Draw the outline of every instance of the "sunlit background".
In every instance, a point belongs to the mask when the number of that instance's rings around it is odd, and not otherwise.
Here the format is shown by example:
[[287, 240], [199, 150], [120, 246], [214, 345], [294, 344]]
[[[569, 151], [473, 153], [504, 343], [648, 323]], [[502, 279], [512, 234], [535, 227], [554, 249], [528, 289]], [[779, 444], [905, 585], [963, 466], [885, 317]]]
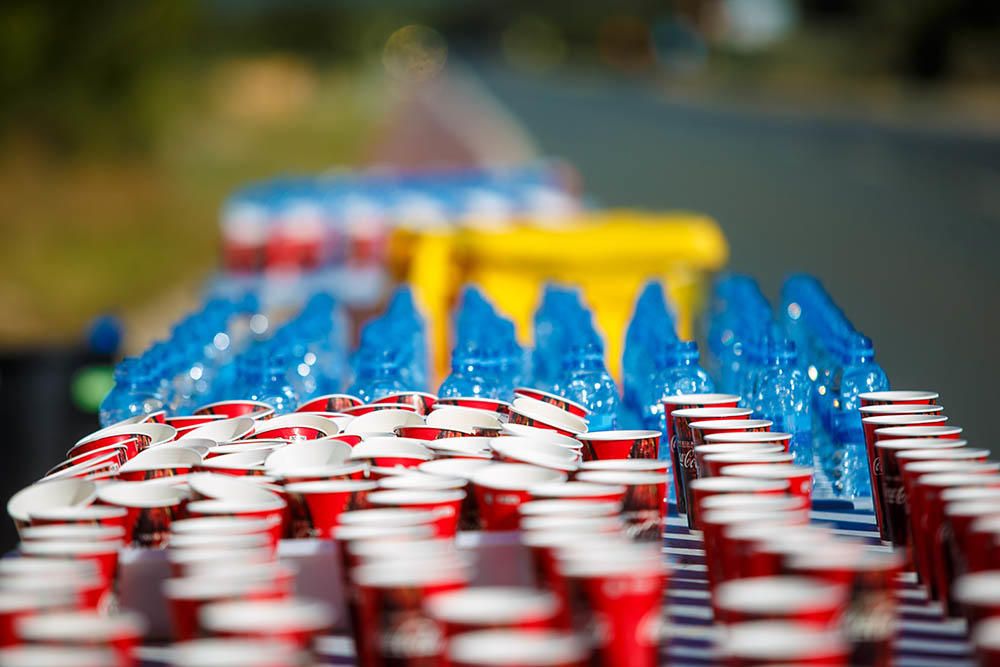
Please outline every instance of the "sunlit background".
[[[17, 437], [67, 442], [94, 427], [93, 410], [108, 385], [107, 363], [122, 351], [140, 349], [197, 300], [198, 289], [219, 264], [219, 205], [240, 184], [276, 175], [375, 165], [511, 164], [547, 155], [573, 164], [589, 195], [602, 204], [700, 211], [716, 218], [730, 241], [733, 268], [756, 275], [772, 296], [788, 271], [807, 269], [819, 274], [853, 320], [877, 342], [881, 362], [897, 386], [934, 387], [948, 397], [949, 412], [977, 445], [989, 446], [1000, 431], [990, 420], [991, 382], [997, 371], [996, 264], [1000, 219], [1000, 4], [974, 0], [688, 0], [655, 3], [267, 1], [65, 3], [8, 1], [0, 9], [0, 230], [1, 413]], [[7, 446], [16, 465], [22, 444]]]

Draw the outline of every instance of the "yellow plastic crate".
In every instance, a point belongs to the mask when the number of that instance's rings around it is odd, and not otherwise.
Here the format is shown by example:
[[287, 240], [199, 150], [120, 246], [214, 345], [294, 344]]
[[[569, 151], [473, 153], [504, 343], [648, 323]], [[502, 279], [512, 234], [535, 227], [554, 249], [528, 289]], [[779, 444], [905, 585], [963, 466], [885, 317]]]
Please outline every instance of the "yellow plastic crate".
[[609, 371], [619, 379], [624, 335], [639, 289], [650, 278], [662, 279], [676, 316], [679, 336], [691, 337], [695, 318], [702, 305], [708, 278], [726, 264], [729, 249], [720, 228], [710, 217], [688, 212], [652, 213], [629, 210], [611, 210], [584, 214], [556, 227], [534, 225], [530, 220], [502, 229], [467, 228], [455, 231], [401, 232], [393, 239], [393, 260], [398, 278], [411, 282], [428, 318], [432, 357], [439, 381], [448, 373], [451, 344], [452, 308], [464, 283], [477, 283], [501, 312], [515, 322], [521, 343], [531, 346], [533, 317], [545, 282], [553, 281], [578, 287], [594, 315], [595, 323], [604, 338]]

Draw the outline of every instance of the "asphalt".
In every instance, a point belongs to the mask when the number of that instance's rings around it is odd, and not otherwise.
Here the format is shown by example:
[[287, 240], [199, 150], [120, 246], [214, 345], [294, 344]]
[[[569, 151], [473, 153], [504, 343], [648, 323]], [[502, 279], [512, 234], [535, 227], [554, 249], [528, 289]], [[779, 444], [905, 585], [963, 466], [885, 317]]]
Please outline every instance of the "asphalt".
[[1000, 264], [1000, 138], [952, 129], [931, 129], [853, 118], [756, 111], [719, 104], [673, 99], [653, 84], [604, 76], [536, 76], [485, 65], [474, 68], [481, 81], [523, 125], [546, 154], [566, 158], [578, 167], [589, 192], [605, 205], [697, 210], [717, 218], [730, 242], [732, 269], [754, 275], [773, 300], [788, 272], [809, 271], [819, 276], [857, 327], [875, 340], [878, 357], [895, 388], [936, 389], [952, 422], [963, 426], [971, 444], [992, 448], [1000, 439], [1000, 418], [997, 400]]

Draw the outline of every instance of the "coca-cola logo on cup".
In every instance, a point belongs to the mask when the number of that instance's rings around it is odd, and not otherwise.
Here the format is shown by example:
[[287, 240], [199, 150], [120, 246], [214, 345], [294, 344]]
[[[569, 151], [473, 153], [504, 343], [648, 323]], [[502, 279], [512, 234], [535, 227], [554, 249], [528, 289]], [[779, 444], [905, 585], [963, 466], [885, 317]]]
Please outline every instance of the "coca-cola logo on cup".
[[880, 457], [873, 457], [873, 471], [875, 476], [882, 476], [882, 466]]
[[381, 647], [385, 656], [399, 658], [433, 656], [441, 653], [442, 639], [437, 623], [419, 614], [405, 615], [399, 622], [384, 631], [381, 638]]
[[899, 505], [905, 505], [907, 498], [905, 487], [901, 485], [889, 490], [885, 496], [885, 500], [888, 504]]

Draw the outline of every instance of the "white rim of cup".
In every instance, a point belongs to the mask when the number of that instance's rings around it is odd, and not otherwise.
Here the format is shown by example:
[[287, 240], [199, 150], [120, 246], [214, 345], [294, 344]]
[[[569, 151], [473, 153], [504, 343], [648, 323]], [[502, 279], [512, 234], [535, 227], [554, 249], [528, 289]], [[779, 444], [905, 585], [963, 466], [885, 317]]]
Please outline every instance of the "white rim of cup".
[[96, 497], [97, 487], [93, 481], [75, 478], [35, 482], [15, 493], [7, 502], [7, 512], [14, 519], [20, 521], [28, 521], [30, 514], [34, 511], [59, 507], [89, 505]]
[[426, 461], [434, 459], [434, 453], [424, 445], [424, 441], [411, 438], [385, 437], [376, 437], [361, 442], [353, 448], [350, 457], [351, 461], [376, 459], [381, 458], [399, 458]]
[[533, 497], [539, 499], [591, 498], [600, 497], [611, 495], [624, 495], [626, 491], [625, 487], [620, 485], [603, 484], [584, 481], [567, 481], [539, 485], [531, 487], [527, 490]]
[[960, 604], [975, 606], [980, 605], [984, 606], [988, 605], [993, 606], [1000, 603], [1000, 570], [987, 570], [986, 571], [970, 572], [958, 577], [955, 582], [953, 591], [955, 598]]
[[262, 519], [218, 516], [220, 517], [197, 517], [177, 520], [172, 522], [170, 528], [172, 535], [237, 535], [261, 533], [267, 533], [274, 527], [274, 521]]
[[951, 435], [960, 435], [963, 431], [962, 427], [945, 425], [938, 426], [894, 426], [879, 428], [875, 430], [875, 436], [877, 441], [881, 441], [880, 436], [898, 436], [894, 439], [925, 437], [923, 438], [940, 437]]
[[270, 640], [258, 640], [241, 637], [230, 638], [199, 639], [171, 644], [170, 652], [170, 664], [176, 667], [230, 667], [235, 664], [245, 667], [272, 667], [276, 665], [286, 665], [299, 664], [300, 655], [297, 649], [289, 644]]
[[719, 493], [766, 493], [771, 491], [780, 492], [788, 489], [789, 483], [785, 480], [769, 480], [728, 476], [718, 476], [690, 480], [689, 488]]
[[102, 555], [110, 553], [117, 553], [123, 546], [122, 541], [109, 540], [97, 542], [59, 541], [23, 542], [19, 543], [18, 550], [23, 554], [29, 556], [57, 556], [66, 555], [79, 556]]
[[780, 444], [776, 442], [717, 442], [709, 444], [697, 445], [694, 449], [695, 453], [704, 456], [719, 454], [724, 454], [755, 453], [762, 454], [781, 453], [785, 451], [784, 447]]
[[102, 643], [115, 641], [124, 636], [141, 637], [146, 631], [148, 626], [143, 617], [136, 613], [127, 611], [120, 611], [111, 615], [100, 614], [93, 611], [70, 611], [68, 612], [52, 612], [25, 618], [18, 623], [17, 630], [24, 640], [31, 642], [69, 642], [83, 644], [95, 642]]
[[795, 622], [773, 621], [756, 621], [730, 625], [722, 642], [722, 654], [784, 663], [821, 653], [838, 653], [847, 649], [838, 631], [811, 627]]
[[[787, 495], [773, 494], [760, 494], [720, 493], [703, 498], [700, 509], [704, 512], [746, 509], [752, 511], [795, 511], [805, 509], [804, 501], [800, 497]], [[733, 477], [731, 479], [751, 479]]]
[[574, 451], [562, 446], [540, 441], [533, 441], [527, 438], [507, 437], [499, 437], [491, 440], [490, 446], [498, 455], [528, 464], [570, 472], [575, 471], [578, 467], [577, 457]]
[[500, 490], [519, 491], [525, 491], [529, 488], [543, 483], [565, 481], [567, 476], [559, 471], [527, 464], [492, 463], [473, 473], [471, 480], [475, 486]]
[[575, 434], [580, 434], [588, 431], [587, 420], [577, 416], [550, 403], [527, 397], [518, 397], [512, 403], [511, 412], [521, 414], [521, 415]]
[[373, 491], [379, 487], [375, 481], [359, 480], [317, 480], [311, 481], [299, 482], [285, 485], [285, 491], [290, 494], [315, 495], [350, 493]]
[[168, 507], [178, 505], [187, 498], [187, 491], [182, 488], [165, 484], [149, 484], [145, 482], [117, 482], [104, 485], [98, 490], [98, 499], [109, 505], [132, 508], [149, 508]]
[[368, 504], [376, 506], [403, 507], [410, 505], [418, 506], [444, 504], [462, 501], [466, 496], [465, 490], [429, 490], [407, 489], [375, 490], [367, 496]]
[[331, 626], [334, 620], [334, 615], [327, 604], [318, 600], [289, 599], [285, 600], [224, 602], [208, 605], [200, 611], [199, 620], [208, 632], [245, 632], [269, 634], [286, 631], [318, 631]]
[[714, 602], [719, 608], [742, 611], [753, 614], [789, 613], [793, 615], [799, 610], [812, 608], [817, 605], [826, 606], [834, 606], [847, 603], [847, 592], [845, 587], [808, 577], [785, 575], [786, 576], [755, 577], [721, 582], [715, 589]]
[[440, 490], [463, 489], [469, 484], [469, 480], [458, 477], [445, 477], [417, 471], [400, 475], [383, 478], [377, 483], [381, 489], [396, 489], [429, 490], [435, 491]]
[[24, 528], [21, 532], [21, 539], [27, 541], [40, 541], [53, 540], [60, 541], [91, 540], [97, 541], [116, 540], [123, 540], [125, 533], [124, 527], [112, 525], [82, 524], [49, 524], [38, 526], [31, 526]]
[[582, 433], [576, 438], [584, 441], [595, 442], [645, 439], [662, 436], [661, 432], [650, 430], [614, 430], [610, 431], [599, 431]]
[[885, 391], [867, 392], [859, 394], [859, 400], [892, 401], [906, 401], [910, 402], [918, 400], [929, 401], [935, 401], [940, 397], [938, 392], [918, 390], [883, 390]]
[[450, 663], [499, 667], [510, 664], [517, 664], [526, 667], [547, 667], [557, 665], [584, 663], [591, 650], [578, 636], [566, 632], [549, 630], [530, 631], [518, 630], [490, 630], [465, 633], [457, 636], [448, 643], [447, 656]]
[[430, 427], [471, 433], [479, 429], [496, 430], [500, 429], [502, 424], [495, 413], [473, 408], [458, 406], [445, 406], [431, 411], [425, 419], [426, 426]]
[[721, 393], [698, 393], [694, 394], [675, 395], [664, 397], [660, 402], [673, 405], [685, 405], [693, 403], [702, 404], [710, 408], [713, 404], [726, 403], [740, 400], [740, 396], [736, 395]]
[[561, 534], [568, 534], [577, 537], [596, 534], [617, 533], [622, 529], [621, 519], [616, 515], [578, 516], [564, 515], [530, 515], [521, 517], [522, 543], [526, 546], [532, 546]]
[[765, 444], [785, 442], [790, 440], [792, 436], [790, 433], [778, 431], [747, 431], [745, 432], [715, 433], [705, 434], [704, 439], [706, 444], [728, 443], [751, 444]]
[[943, 415], [935, 414], [894, 414], [890, 415], [875, 415], [867, 417], [863, 417], [862, 422], [866, 424], [873, 425], [880, 427], [899, 426], [908, 426], [931, 425], [942, 424], [948, 422], [948, 417]]
[[253, 431], [256, 423], [251, 417], [236, 417], [217, 421], [209, 422], [184, 433], [177, 438], [178, 442], [187, 439], [196, 438], [213, 440], [221, 444], [243, 439]]
[[110, 520], [124, 518], [128, 512], [126, 508], [102, 505], [74, 505], [72, 506], [60, 506], [36, 511], [29, 514], [29, 520], [49, 521], [56, 522], [82, 523], [91, 521], [98, 522], [103, 519]]
[[257, 532], [247, 533], [193, 534], [171, 534], [167, 543], [168, 547], [175, 550], [192, 549], [249, 549], [265, 547], [271, 544], [270, 536]]
[[439, 459], [422, 463], [417, 466], [417, 470], [429, 474], [450, 477], [461, 477], [470, 480], [476, 471], [495, 464], [491, 460], [453, 458], [451, 459]]
[[974, 629], [972, 635], [972, 642], [977, 648], [990, 651], [992, 653], [1000, 651], [1000, 617], [993, 617], [982, 620]]
[[277, 497], [274, 493], [261, 487], [254, 482], [229, 475], [209, 472], [192, 473], [188, 478], [188, 485], [196, 493], [207, 498], [234, 500], [249, 502], [264, 502], [272, 500]]
[[23, 645], [0, 649], [0, 665], [7, 667], [106, 667], [110, 665], [118, 664], [116, 654], [111, 649], [74, 646], [59, 646]]
[[447, 622], [474, 625], [506, 625], [541, 618], [554, 617], [558, 610], [558, 601], [552, 593], [526, 587], [504, 586], [479, 586], [435, 594], [428, 598], [424, 605], [426, 611], [433, 618]]
[[314, 441], [300, 441], [291, 443], [286, 446], [271, 452], [264, 462], [265, 470], [271, 473], [280, 475], [284, 470], [345, 464], [350, 455], [351, 447], [345, 443], [335, 440]]
[[581, 481], [624, 486], [628, 486], [652, 484], [667, 484], [667, 476], [655, 473], [603, 470], [588, 470], [576, 474], [576, 480]]
[[381, 528], [386, 527], [401, 527], [426, 525], [434, 522], [437, 518], [436, 513], [431, 510], [392, 508], [387, 507], [348, 511], [341, 514], [339, 518], [340, 527], [368, 526]]
[[621, 503], [610, 501], [551, 499], [540, 499], [523, 503], [518, 507], [518, 511], [523, 520], [529, 517], [538, 516], [573, 517], [595, 517], [614, 516], [620, 511]]
[[603, 459], [599, 460], [581, 462], [581, 470], [586, 471], [642, 472], [652, 472], [666, 474], [669, 469], [669, 462], [664, 460], [648, 459]]
[[[769, 428], [774, 424], [771, 420], [761, 419], [741, 418], [739, 419], [725, 419], [698, 421], [691, 422], [688, 427], [694, 430], [709, 430], [733, 428], [746, 429]], [[746, 432], [741, 430], [736, 432]]]
[[343, 432], [348, 435], [363, 435], [367, 433], [392, 433], [396, 428], [408, 426], [421, 426], [425, 424], [424, 419], [414, 411], [397, 408], [387, 408], [373, 411], [356, 417], [348, 423]]
[[272, 431], [290, 428], [308, 428], [319, 431], [324, 435], [322, 437], [335, 436], [339, 431], [337, 424], [332, 420], [322, 416], [306, 412], [294, 412], [275, 416], [259, 424], [256, 433], [262, 435]]
[[723, 467], [720, 471], [723, 475], [736, 476], [745, 476], [753, 478], [780, 479], [785, 479], [789, 477], [797, 477], [808, 474], [811, 478], [815, 471], [810, 467], [783, 463], [763, 463], [761, 464], [740, 464]]
[[743, 453], [735, 452], [708, 454], [704, 456], [705, 463], [721, 463], [727, 465], [752, 464], [760, 464], [775, 465], [787, 463], [791, 463], [794, 459], [793, 454], [786, 452], [774, 452], [751, 451]]

